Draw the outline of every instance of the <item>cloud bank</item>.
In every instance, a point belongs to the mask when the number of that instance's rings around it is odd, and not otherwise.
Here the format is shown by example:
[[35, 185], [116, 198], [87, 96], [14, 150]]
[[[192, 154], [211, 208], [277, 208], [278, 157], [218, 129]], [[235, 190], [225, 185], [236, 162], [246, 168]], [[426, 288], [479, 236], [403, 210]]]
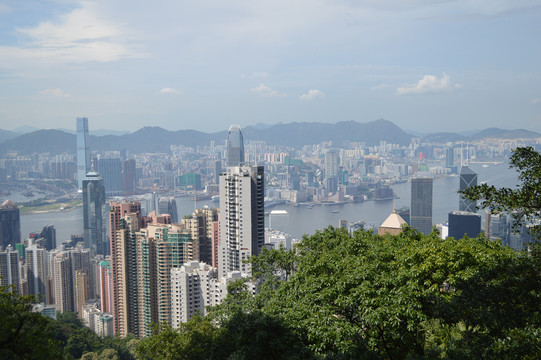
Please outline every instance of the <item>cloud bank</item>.
[[450, 76], [443, 72], [441, 79], [434, 75], [426, 75], [420, 80], [415, 84], [410, 84], [412, 85], [397, 88], [397, 95], [423, 94], [430, 93], [444, 92], [454, 90], [462, 87], [462, 84], [455, 84], [450, 81]]

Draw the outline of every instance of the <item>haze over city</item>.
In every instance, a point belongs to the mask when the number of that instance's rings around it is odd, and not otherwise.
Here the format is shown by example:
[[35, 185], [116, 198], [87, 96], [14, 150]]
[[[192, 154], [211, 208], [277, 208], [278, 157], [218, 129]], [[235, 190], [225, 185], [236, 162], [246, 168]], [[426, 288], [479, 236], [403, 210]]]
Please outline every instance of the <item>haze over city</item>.
[[330, 1], [233, 1], [226, 4], [207, 1], [170, 3], [166, 2], [22, 1], [4, 1], [0, 5], [0, 128], [9, 130], [25, 125], [43, 128], [72, 128], [75, 116], [86, 116], [92, 120], [92, 129], [134, 130], [151, 125], [173, 130], [190, 129], [212, 132], [226, 129], [231, 122], [246, 126], [261, 123], [368, 121], [384, 118], [406, 130], [426, 132], [474, 130], [492, 127], [541, 130], [541, 47], [538, 36], [541, 31], [540, 1]]

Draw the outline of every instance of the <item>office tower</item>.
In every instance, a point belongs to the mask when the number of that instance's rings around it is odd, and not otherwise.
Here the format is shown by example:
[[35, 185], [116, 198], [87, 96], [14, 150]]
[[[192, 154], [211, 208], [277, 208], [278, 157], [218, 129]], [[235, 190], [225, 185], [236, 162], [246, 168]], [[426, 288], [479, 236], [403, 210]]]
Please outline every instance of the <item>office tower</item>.
[[410, 211], [409, 207], [403, 207], [397, 210], [397, 214], [401, 216], [406, 222], [409, 226], [410, 222]]
[[214, 184], [219, 184], [219, 174], [221, 173], [222, 169], [222, 164], [221, 160], [215, 160], [214, 163]]
[[123, 195], [122, 169], [122, 163], [120, 158], [99, 158], [97, 165], [98, 165], [97, 170], [103, 179], [106, 195], [110, 196]]
[[229, 129], [226, 141], [226, 166], [239, 166], [245, 162], [245, 156], [244, 151], [243, 136], [239, 125], [231, 125]]
[[34, 232], [30, 234], [30, 238], [34, 239], [34, 242], [39, 239], [43, 239], [43, 246], [46, 250], [50, 251], [56, 248], [56, 231], [54, 225], [48, 225], [44, 226], [41, 232]]
[[[467, 166], [463, 165], [460, 170], [459, 179], [459, 190], [463, 191], [468, 188], [473, 186], [477, 186], [477, 174]], [[474, 200], [473, 202], [467, 199], [461, 194], [459, 196], [459, 210], [464, 211], [476, 213], [477, 211], [476, 207], [476, 203]]]
[[259, 254], [264, 242], [264, 166], [245, 166], [228, 167], [226, 172], [220, 175], [220, 229], [219, 260], [219, 276], [226, 276], [228, 272], [235, 271], [250, 272], [250, 265], [243, 262], [250, 256]]
[[481, 215], [475, 213], [464, 211], [453, 211], [448, 214], [449, 233], [449, 237], [452, 237], [456, 239], [461, 239], [465, 236], [472, 237], [476, 237], [480, 234], [481, 230]]
[[98, 172], [90, 171], [84, 179], [82, 188], [83, 196], [84, 241], [85, 248], [89, 248], [92, 255], [98, 254], [105, 255], [109, 255], [109, 244], [107, 243], [105, 218], [106, 214], [105, 191], [102, 178]]
[[384, 235], [388, 234], [393, 235], [397, 235], [401, 233], [403, 226], [407, 224], [405, 220], [397, 213], [396, 209], [393, 209], [392, 213], [388, 217], [378, 228], [378, 235]]
[[88, 142], [88, 118], [77, 118], [76, 121], [77, 147], [77, 171], [78, 189], [81, 190], [83, 185], [82, 183], [87, 173], [91, 170], [90, 163], [90, 154]]
[[124, 337], [129, 333], [138, 333], [138, 329], [135, 328], [135, 322], [133, 318], [137, 305], [136, 269], [135, 232], [139, 230], [142, 224], [141, 210], [141, 206], [139, 202], [125, 202], [123, 203], [111, 202], [110, 207], [109, 216], [111, 249], [112, 285], [112, 311], [114, 322], [114, 334]]
[[111, 268], [110, 261], [104, 260], [99, 263], [99, 278], [101, 311], [107, 313], [112, 313], [112, 273]]
[[8, 246], [5, 251], [0, 251], [0, 286], [4, 286], [13, 285], [17, 293], [21, 294], [21, 270], [19, 260], [19, 253], [10, 246]]
[[338, 182], [338, 169], [339, 155], [336, 150], [328, 150], [325, 156], [325, 187], [327, 191], [333, 193], [337, 192]]
[[510, 234], [511, 232], [510, 225], [505, 214], [493, 214], [487, 209], [485, 219], [485, 234], [488, 239], [493, 240], [500, 240], [503, 246], [509, 245]]
[[18, 208], [16, 204], [10, 200], [6, 200], [0, 207], [0, 249], [6, 249], [8, 245], [16, 246], [14, 245], [21, 242], [20, 225], [20, 213]]
[[454, 163], [454, 148], [452, 147], [446, 147], [445, 150], [445, 161], [446, 167], [453, 167]]
[[189, 321], [194, 315], [198, 314], [204, 316], [206, 311], [206, 307], [212, 305], [212, 280], [216, 278], [217, 272], [214, 268], [202, 262], [192, 261], [179, 268], [171, 268], [171, 286], [172, 290], [171, 295], [171, 324], [174, 328], [178, 328], [180, 324]]
[[62, 312], [67, 311], [75, 311], [74, 302], [73, 276], [71, 260], [66, 252], [61, 251], [55, 253], [52, 262], [52, 272], [54, 287], [54, 300], [58, 311]]
[[290, 230], [289, 225], [289, 216], [287, 210], [272, 210], [269, 215], [269, 228], [271, 229], [280, 231], [289, 234]]
[[420, 232], [428, 235], [432, 230], [432, 212], [433, 178], [411, 178], [411, 211], [410, 215], [411, 227], [418, 230]]
[[82, 309], [86, 301], [87, 297], [87, 291], [86, 293], [88, 279], [86, 273], [81, 270], [75, 270], [75, 309], [78, 314], [78, 318], [82, 318]]
[[135, 193], [137, 185], [136, 163], [134, 159], [130, 159], [122, 161], [122, 189], [124, 195], [130, 195]]
[[171, 222], [174, 223], [178, 223], [179, 219], [178, 218], [178, 214], [177, 205], [176, 201], [174, 197], [168, 197], [166, 198], [161, 198], [159, 201], [159, 214], [167, 214], [171, 215]]
[[49, 280], [49, 254], [45, 249], [41, 248], [34, 244], [30, 244], [25, 250], [25, 263], [28, 294], [37, 296], [40, 301], [48, 303], [54, 303], [52, 289]]
[[198, 209], [191, 215], [193, 216], [182, 219], [181, 224], [190, 232], [192, 241], [193, 241], [195, 247], [193, 257], [193, 259], [209, 264], [212, 263], [213, 239], [213, 223], [218, 221], [218, 209]]

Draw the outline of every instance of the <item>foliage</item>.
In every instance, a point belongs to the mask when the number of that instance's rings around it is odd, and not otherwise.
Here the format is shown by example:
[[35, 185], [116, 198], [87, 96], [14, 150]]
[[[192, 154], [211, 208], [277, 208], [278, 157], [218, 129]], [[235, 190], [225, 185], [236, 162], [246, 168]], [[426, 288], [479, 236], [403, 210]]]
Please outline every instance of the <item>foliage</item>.
[[57, 359], [61, 357], [58, 343], [54, 338], [50, 319], [32, 311], [33, 305], [36, 301], [35, 296], [22, 296], [17, 293], [14, 287], [8, 286], [0, 286], [0, 358], [4, 359]]
[[497, 188], [493, 185], [483, 184], [465, 189], [462, 193], [467, 198], [472, 201], [483, 200], [480, 207], [489, 209], [494, 213], [508, 212], [514, 217], [514, 227], [516, 230], [519, 225], [532, 223], [536, 225], [530, 229], [531, 233], [538, 237], [541, 237], [541, 226], [539, 222], [541, 219], [541, 154], [531, 147], [519, 148], [515, 149], [510, 159], [510, 167], [515, 169], [518, 173], [518, 177], [520, 184], [515, 188]]

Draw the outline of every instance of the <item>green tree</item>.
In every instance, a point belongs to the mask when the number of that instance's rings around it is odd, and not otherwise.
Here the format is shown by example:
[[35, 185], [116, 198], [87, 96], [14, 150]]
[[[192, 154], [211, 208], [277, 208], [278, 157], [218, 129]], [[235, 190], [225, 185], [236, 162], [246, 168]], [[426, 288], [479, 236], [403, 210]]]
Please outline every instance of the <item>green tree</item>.
[[55, 339], [51, 319], [48, 318], [32, 311], [33, 305], [36, 301], [35, 296], [22, 296], [17, 293], [14, 287], [8, 286], [0, 286], [0, 358], [5, 359], [58, 359], [62, 357], [57, 341]]
[[483, 200], [479, 207], [488, 209], [494, 213], [500, 213], [505, 212], [511, 214], [514, 219], [514, 228], [517, 229], [519, 225], [526, 224], [534, 224], [534, 226], [530, 229], [531, 233], [539, 238], [541, 235], [541, 225], [538, 220], [541, 220], [541, 154], [530, 147], [520, 147], [515, 149], [510, 159], [510, 168], [514, 168], [518, 173], [518, 177], [519, 183], [516, 188], [506, 188], [508, 187], [497, 188], [493, 185], [483, 184], [476, 186], [470, 187], [461, 192], [468, 199], [474, 201]]

